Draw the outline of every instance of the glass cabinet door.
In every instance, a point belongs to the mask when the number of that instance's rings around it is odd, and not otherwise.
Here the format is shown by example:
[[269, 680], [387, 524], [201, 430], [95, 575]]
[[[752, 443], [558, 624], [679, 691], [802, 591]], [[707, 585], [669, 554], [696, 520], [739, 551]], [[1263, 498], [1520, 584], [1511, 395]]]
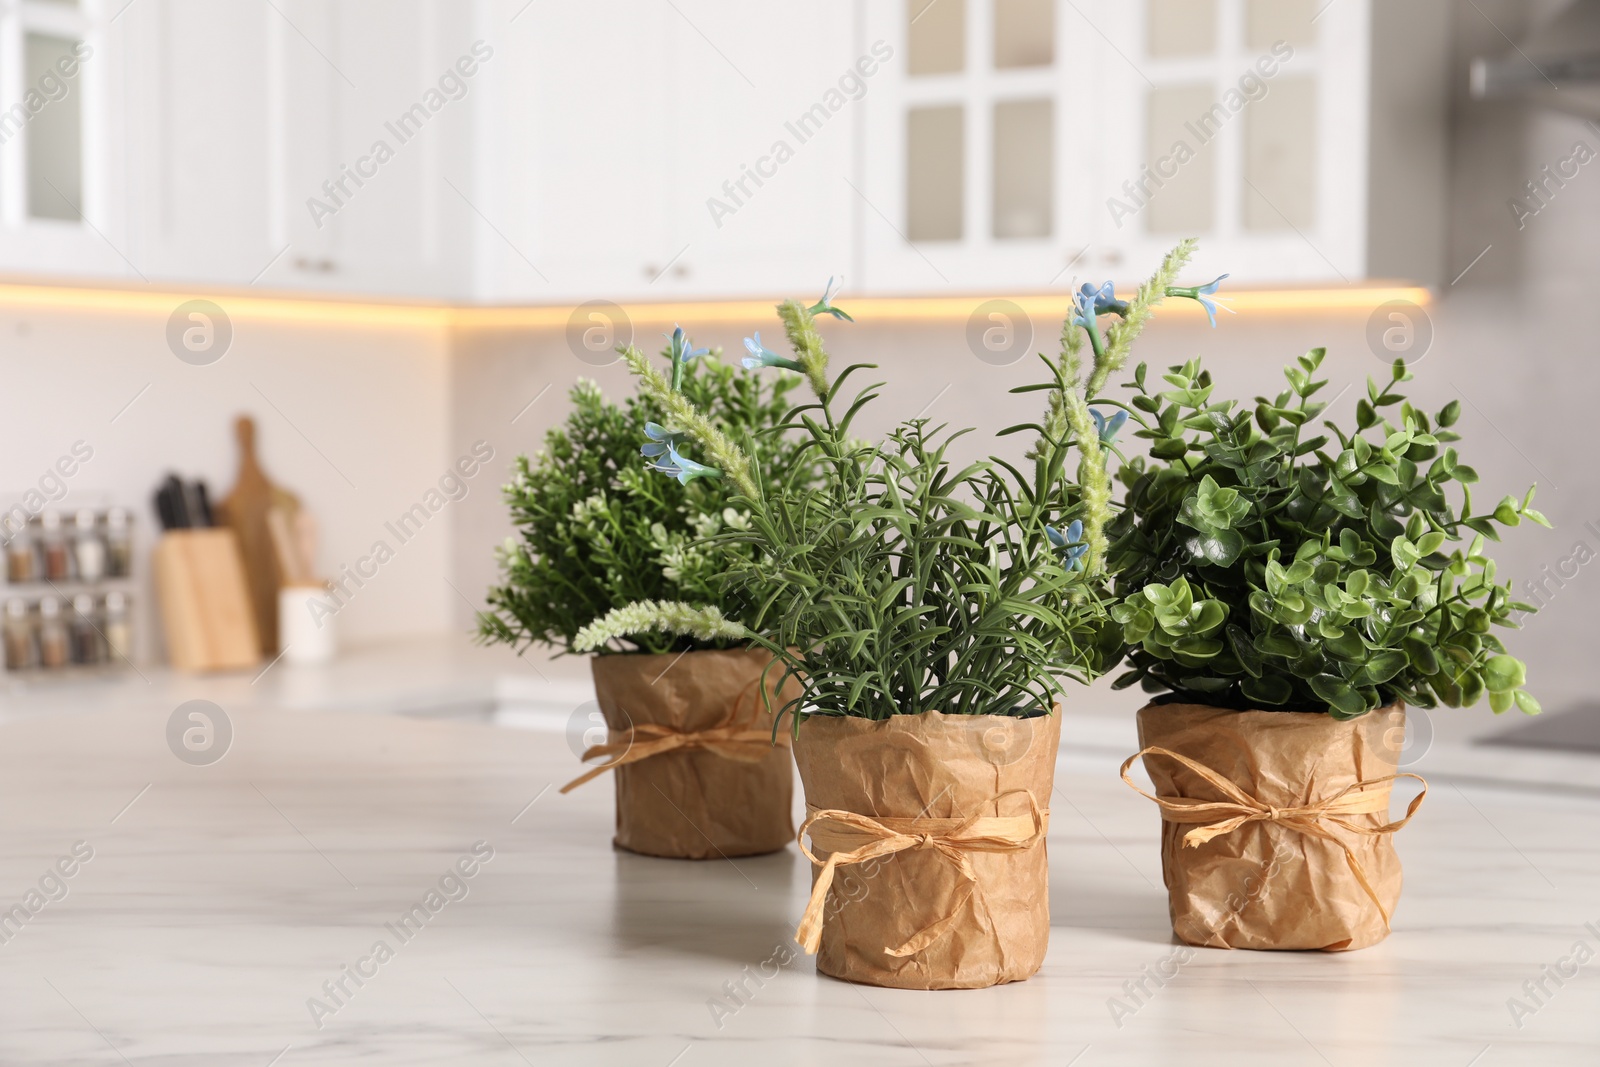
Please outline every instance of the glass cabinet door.
[[867, 6], [868, 41], [881, 37], [895, 48], [891, 78], [868, 94], [859, 208], [867, 287], [879, 290], [1045, 290], [1059, 288], [1075, 274], [1134, 281], [1122, 272], [1151, 263], [1182, 236], [1201, 238], [1200, 272], [1215, 266], [1243, 279], [1288, 283], [1351, 280], [1366, 276], [1371, 0], [1138, 0], [1094, 5], [1056, 0], [898, 0]]
[[1335, 282], [1363, 277], [1368, 85], [1362, 76], [1370, 14], [1367, 4], [1301, 0], [1144, 0], [1138, 3], [1104, 6], [1103, 45], [1121, 61], [1106, 67], [1105, 90], [1120, 106], [1102, 133], [1095, 238], [1097, 247], [1119, 250], [1123, 261], [1146, 263], [1184, 236], [1200, 238], [1199, 272], [1229, 270], [1241, 280]]
[[1069, 115], [1062, 105], [1092, 88], [1095, 57], [1065, 53], [1072, 9], [1058, 0], [898, 0], [866, 6], [867, 43], [884, 42], [894, 53], [864, 101], [864, 158], [857, 192], [866, 287], [882, 292], [937, 290], [1046, 290], [1061, 283], [1062, 270], [1080, 255], [1088, 237], [1083, 194], [1088, 173], [1080, 156], [1082, 115]]

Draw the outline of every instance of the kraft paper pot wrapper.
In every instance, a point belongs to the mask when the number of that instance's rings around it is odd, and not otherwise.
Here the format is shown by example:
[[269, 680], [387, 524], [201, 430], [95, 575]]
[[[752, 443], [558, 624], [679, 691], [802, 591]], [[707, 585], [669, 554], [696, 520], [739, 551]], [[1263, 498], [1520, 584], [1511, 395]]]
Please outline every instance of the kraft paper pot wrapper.
[[[1059, 713], [1026, 718], [927, 713], [876, 720], [814, 714], [802, 723], [794, 746], [810, 817], [825, 820], [810, 827], [811, 852], [820, 862], [862, 846], [896, 849], [859, 863], [837, 866], [824, 896], [816, 890], [827, 876], [826, 866], [813, 868], [814, 900], [801, 929], [815, 919], [818, 972], [846, 980], [881, 986], [918, 989], [977, 988], [1027, 979], [1042, 966], [1049, 938], [1047, 850], [1044, 838], [1060, 731]], [[848, 825], [818, 812], [851, 813], [857, 825]], [[969, 864], [971, 880], [962, 874], [960, 860]]]
[[[617, 846], [634, 852], [661, 857], [704, 859], [756, 855], [782, 850], [794, 838], [792, 807], [793, 772], [787, 731], [779, 731], [775, 747], [771, 739], [772, 716], [760, 693], [761, 675], [774, 657], [760, 648], [665, 654], [618, 654], [592, 657], [596, 695], [613, 746], [621, 750], [599, 763], [631, 759], [606, 772], [615, 777]], [[781, 676], [781, 665], [774, 665], [766, 680], [774, 711], [798, 694], [800, 685], [791, 678], [778, 693], [771, 688]], [[648, 748], [670, 745], [673, 734], [703, 735], [717, 743], [672, 748], [638, 759]]]
[[[1161, 828], [1161, 854], [1174, 934], [1189, 944], [1226, 948], [1349, 950], [1370, 946], [1385, 938], [1401, 891], [1402, 871], [1390, 834], [1404, 823], [1390, 824], [1387, 812], [1392, 783], [1403, 738], [1403, 705], [1385, 708], [1345, 722], [1324, 714], [1233, 710], [1170, 702], [1146, 706], [1137, 715], [1140, 749], [1159, 748], [1191, 759], [1263, 806], [1278, 811], [1277, 817], [1255, 817], [1227, 829], [1229, 797], [1218, 786], [1170, 756], [1146, 751], [1141, 755], [1156, 797], [1218, 802], [1219, 807], [1175, 821], [1164, 812]], [[1186, 846], [1184, 837], [1202, 824], [1221, 831], [1202, 843]], [[1331, 814], [1311, 814], [1342, 793]], [[1373, 809], [1350, 813], [1338, 805]], [[1352, 788], [1362, 781], [1378, 783], [1363, 789]]]

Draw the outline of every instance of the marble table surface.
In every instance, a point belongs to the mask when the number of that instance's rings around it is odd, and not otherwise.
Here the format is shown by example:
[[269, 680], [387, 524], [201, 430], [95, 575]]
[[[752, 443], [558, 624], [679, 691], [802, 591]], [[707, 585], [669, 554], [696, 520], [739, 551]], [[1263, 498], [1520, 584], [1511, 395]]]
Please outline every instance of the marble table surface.
[[[1408, 879], [1391, 938], [1364, 952], [1337, 955], [1199, 950], [1163, 985], [1133, 1000], [1125, 987], [1172, 954], [1153, 809], [1117, 781], [1115, 754], [1076, 744], [1068, 722], [1050, 831], [1052, 941], [1042, 973], [1027, 982], [983, 991], [911, 992], [862, 987], [820, 977], [790, 941], [810, 880], [797, 850], [760, 858], [696, 863], [645, 858], [611, 849], [612, 793], [604, 780], [560, 796], [576, 762], [559, 715], [520, 730], [486, 721], [317, 710], [274, 689], [246, 700], [248, 679], [228, 683], [231, 738], [221, 759], [169, 739], [173, 693], [55, 708], [0, 721], [0, 1064], [297, 1067], [326, 1064], [789, 1065], [1140, 1065], [1493, 1067], [1600, 1063], [1600, 862], [1600, 791], [1515, 789], [1471, 779], [1438, 781], [1418, 817], [1397, 838]], [[395, 925], [432, 891], [439, 908], [417, 929]], [[35, 911], [24, 924], [2, 918], [18, 904]]]

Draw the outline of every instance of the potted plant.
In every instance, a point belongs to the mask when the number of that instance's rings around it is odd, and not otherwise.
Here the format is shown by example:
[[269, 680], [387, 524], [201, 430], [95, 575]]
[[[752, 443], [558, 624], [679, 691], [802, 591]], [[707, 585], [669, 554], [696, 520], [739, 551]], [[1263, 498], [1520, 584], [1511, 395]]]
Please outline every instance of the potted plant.
[[[631, 397], [621, 406], [607, 402], [596, 383], [580, 380], [571, 392], [572, 410], [564, 425], [551, 429], [538, 455], [519, 457], [505, 495], [518, 533], [500, 549], [502, 576], [479, 620], [480, 639], [525, 649], [534, 642], [555, 645], [569, 653], [590, 653], [598, 703], [608, 728], [606, 742], [589, 748], [584, 759], [606, 758], [562, 792], [614, 769], [617, 846], [648, 855], [699, 859], [759, 854], [783, 849], [793, 837], [791, 761], [788, 752], [772, 747], [769, 703], [758, 689], [771, 655], [748, 642], [739, 620], [753, 615], [756, 606], [719, 599], [718, 575], [749, 549], [708, 536], [749, 521], [729, 483], [699, 474], [676, 450], [681, 438], [659, 426], [664, 414], [651, 398]], [[782, 422], [796, 378], [764, 378], [732, 367], [676, 329], [662, 354], [678, 391], [715, 414], [716, 429], [804, 482], [798, 445], [766, 433]]]
[[[773, 669], [800, 690], [775, 706], [787, 715], [808, 805], [801, 846], [815, 865], [813, 895], [795, 936], [825, 974], [862, 983], [907, 988], [972, 988], [1025, 979], [1041, 966], [1049, 934], [1045, 837], [1058, 736], [1061, 677], [1087, 680], [1121, 657], [1120, 635], [1105, 613], [1101, 598], [1110, 492], [1103, 456], [1118, 421], [1084, 403], [1115, 368], [1182, 257], [1173, 257], [1127, 308], [1130, 326], [1109, 345], [1098, 344], [1086, 377], [1078, 339], [1048, 359], [1050, 407], [1043, 424], [1009, 428], [1040, 435], [1021, 467], [996, 458], [959, 467], [948, 456], [953, 435], [919, 417], [905, 421], [876, 444], [852, 437], [852, 421], [883, 386], [868, 385], [842, 400], [845, 381], [871, 365], [855, 364], [834, 377], [816, 322], [820, 315], [849, 318], [826, 297], [811, 307], [788, 301], [778, 309], [793, 356], [780, 356], [752, 336], [746, 364], [802, 373], [816, 398], [790, 417], [822, 475], [814, 484], [777, 464], [758, 469], [712, 426], [705, 411], [635, 351], [626, 355], [642, 386], [715, 469], [737, 486], [750, 524], [721, 538], [751, 549], [728, 573], [728, 585], [761, 605], [749, 629], [778, 660]], [[1080, 316], [1100, 295], [1088, 290], [1077, 298]]]
[[1471, 705], [1487, 694], [1492, 709], [1538, 713], [1538, 703], [1523, 689], [1525, 670], [1491, 631], [1532, 607], [1512, 601], [1510, 583], [1500, 584], [1484, 543], [1525, 519], [1549, 525], [1525, 498], [1504, 497], [1489, 513], [1475, 512], [1469, 487], [1478, 477], [1451, 445], [1460, 408], [1454, 400], [1431, 418], [1406, 400], [1401, 389], [1412, 376], [1399, 360], [1383, 385], [1369, 379], [1350, 430], [1323, 416], [1320, 348], [1285, 369], [1288, 389], [1247, 406], [1213, 398], [1213, 381], [1196, 359], [1170, 369], [1157, 387], [1138, 366], [1131, 399], [1153, 459], [1123, 467], [1128, 500], [1113, 529], [1117, 603], [1112, 609], [1130, 647], [1130, 670], [1115, 683], [1160, 695], [1137, 714], [1141, 749], [1123, 768], [1142, 756], [1162, 812], [1162, 855], [1174, 932], [1187, 943], [1222, 947], [1343, 950], [1369, 946], [1386, 936], [1402, 882], [1391, 837], [1414, 813], [1427, 786], [1398, 821], [1388, 821], [1390, 791], [1396, 774], [1406, 706]]

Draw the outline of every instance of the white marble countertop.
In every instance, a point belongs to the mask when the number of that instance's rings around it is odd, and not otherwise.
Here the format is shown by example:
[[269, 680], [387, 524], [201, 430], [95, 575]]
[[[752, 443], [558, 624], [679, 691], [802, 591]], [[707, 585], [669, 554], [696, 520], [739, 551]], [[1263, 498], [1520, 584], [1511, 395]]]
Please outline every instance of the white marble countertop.
[[[470, 652], [410, 652], [355, 658], [334, 670], [191, 680], [148, 671], [145, 679], [8, 694], [0, 730], [0, 910], [53, 895], [19, 931], [0, 925], [0, 1065], [544, 1064], [749, 1065], [1297, 1065], [1448, 1067], [1600, 1063], [1600, 955], [1558, 984], [1544, 970], [1567, 969], [1578, 941], [1600, 954], [1600, 822], [1599, 759], [1564, 756], [1572, 786], [1539, 792], [1444, 770], [1416, 820], [1396, 838], [1408, 879], [1391, 938], [1373, 949], [1341, 955], [1199, 951], [1163, 986], [1134, 1002], [1123, 987], [1172, 953], [1151, 807], [1116, 780], [1119, 736], [1107, 722], [1068, 722], [1050, 832], [1052, 941], [1043, 971], [1029, 982], [983, 991], [912, 992], [860, 987], [820, 977], [801, 955], [733, 1002], [726, 991], [786, 952], [810, 882], [800, 854], [702, 863], [650, 859], [611, 850], [611, 789], [602, 781], [559, 796], [575, 765], [563, 725], [586, 695], [580, 663], [522, 675]], [[224, 706], [234, 732], [227, 756], [206, 766], [182, 762], [167, 745], [167, 724], [176, 702], [200, 697]], [[494, 852], [409, 941], [389, 928], [479, 841]], [[519, 730], [485, 721], [474, 709], [491, 698], [520, 708]], [[349, 964], [371, 975], [334, 999], [324, 990]], [[427, 709], [456, 714], [446, 719], [375, 713]], [[1523, 984], [1543, 981], [1548, 994], [1532, 999]], [[1513, 777], [1539, 780], [1535, 762]], [[1514, 1020], [1511, 997], [1531, 1010]], [[380, 939], [393, 958], [371, 958]]]

